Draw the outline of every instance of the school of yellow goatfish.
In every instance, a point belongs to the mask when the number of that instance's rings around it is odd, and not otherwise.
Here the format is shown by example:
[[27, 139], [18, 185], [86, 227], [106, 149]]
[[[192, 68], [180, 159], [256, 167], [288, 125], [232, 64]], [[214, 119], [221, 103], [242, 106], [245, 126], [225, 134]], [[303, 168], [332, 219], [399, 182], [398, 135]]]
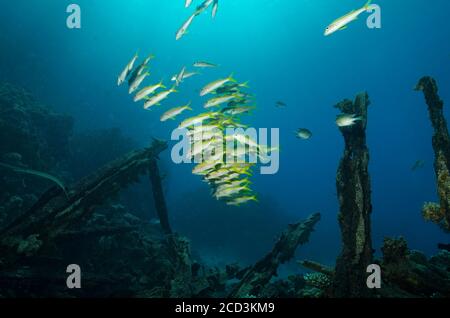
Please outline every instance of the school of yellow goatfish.
[[[238, 206], [253, 201], [258, 201], [257, 196], [250, 187], [251, 183], [249, 179], [252, 174], [252, 169], [258, 161], [245, 162], [244, 157], [251, 155], [262, 160], [270, 151], [279, 151], [260, 144], [242, 132], [227, 137], [226, 128], [248, 128], [241, 123], [241, 117], [255, 109], [253, 95], [247, 92], [248, 83], [239, 83], [231, 75], [219, 79], [204, 86], [200, 92], [200, 97], [208, 98], [202, 106], [203, 111], [198, 115], [184, 119], [177, 128], [187, 130], [187, 136], [191, 145], [190, 150], [185, 156], [197, 163], [191, 173], [201, 176], [211, 187], [213, 196], [219, 200], [223, 200], [229, 205]], [[133, 102], [143, 102], [143, 108], [149, 110], [159, 105], [173, 94], [177, 93], [183, 82], [192, 77], [200, 75], [199, 72], [183, 67], [178, 74], [173, 75], [170, 80], [173, 84], [169, 89], [162, 81], [145, 86], [143, 84], [150, 74], [148, 70], [150, 62], [154, 59], [153, 55], [146, 57], [141, 63], [137, 64], [139, 56], [135, 54], [120, 74], [117, 82], [118, 86], [128, 82], [129, 93], [134, 95]], [[219, 0], [204, 0], [182, 25], [176, 33], [176, 41], [186, 35], [194, 19], [212, 7], [212, 18], [216, 17], [219, 6]], [[343, 30], [363, 12], [368, 9], [371, 1], [368, 1], [364, 7], [354, 11], [336, 20], [326, 28], [324, 35], [328, 36], [337, 31]], [[188, 104], [167, 110], [160, 118], [161, 122], [175, 120], [186, 112], [195, 111], [190, 102]], [[341, 114], [336, 119], [336, 124], [340, 127], [351, 126], [358, 122], [361, 118], [351, 114]], [[204, 61], [198, 61], [192, 64], [193, 69], [208, 69], [220, 67], [218, 65]], [[295, 133], [297, 138], [307, 140], [312, 137], [312, 132], [305, 128], [300, 128]], [[194, 0], [185, 0], [185, 8], [189, 8]], [[276, 107], [286, 107], [287, 105], [280, 101]], [[231, 148], [223, 145], [230, 143], [234, 144]]]

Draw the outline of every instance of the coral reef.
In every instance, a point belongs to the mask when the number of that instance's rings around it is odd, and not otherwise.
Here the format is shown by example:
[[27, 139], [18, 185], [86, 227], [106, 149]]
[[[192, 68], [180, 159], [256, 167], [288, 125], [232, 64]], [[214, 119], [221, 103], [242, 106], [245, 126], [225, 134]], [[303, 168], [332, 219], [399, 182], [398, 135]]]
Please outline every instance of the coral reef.
[[446, 251], [441, 251], [438, 255], [434, 256], [429, 259], [423, 254], [417, 251], [413, 251], [409, 250], [405, 238], [400, 238], [396, 239], [386, 238], [382, 247], [383, 259], [381, 263], [383, 270], [383, 286], [379, 291], [380, 295], [384, 297], [450, 297], [450, 252]]
[[332, 281], [329, 276], [321, 273], [310, 273], [303, 276], [306, 282], [306, 284], [321, 290], [325, 290], [331, 287], [332, 285]]
[[439, 205], [439, 210], [436, 205], [426, 204], [423, 209], [424, 218], [437, 224], [446, 231], [450, 231], [450, 139], [446, 120], [444, 116], [443, 108], [444, 104], [438, 94], [438, 87], [436, 81], [430, 77], [422, 77], [419, 81], [415, 89], [424, 93], [424, 94], [430, 117], [434, 131], [432, 142], [435, 155], [435, 160], [434, 164], [437, 180], [437, 189], [440, 200]]
[[34, 169], [47, 171], [53, 168], [69, 155], [69, 138], [72, 134], [73, 126], [73, 119], [68, 116], [58, 114], [52, 111], [46, 106], [39, 103], [26, 91], [3, 82], [0, 86], [0, 141], [0, 156], [4, 156], [7, 154], [15, 154], [16, 159], [20, 159], [20, 162]]
[[[65, 162], [70, 155], [70, 149], [69, 140], [72, 134], [73, 124], [73, 119], [69, 116], [57, 114], [48, 107], [38, 102], [25, 90], [6, 83], [0, 83], [0, 163], [26, 169], [33, 169], [47, 172], [56, 175], [65, 175], [66, 171]], [[4, 168], [0, 168], [0, 219], [0, 227], [10, 222], [30, 207], [37, 198], [43, 191], [51, 186], [51, 182], [31, 176], [20, 174]]]
[[366, 279], [365, 274], [367, 266], [372, 263], [372, 256], [371, 227], [370, 216], [372, 211], [370, 178], [368, 170], [369, 152], [366, 143], [367, 110], [370, 103], [367, 93], [362, 93], [356, 97], [355, 102], [345, 100], [335, 106], [344, 114], [356, 115], [362, 119], [352, 126], [339, 128], [345, 139], [345, 147], [344, 154], [339, 166], [336, 179], [337, 191], [340, 205], [339, 222], [342, 234], [343, 249], [336, 263], [336, 273], [334, 279], [334, 296], [339, 297], [369, 297], [370, 293], [366, 287]]

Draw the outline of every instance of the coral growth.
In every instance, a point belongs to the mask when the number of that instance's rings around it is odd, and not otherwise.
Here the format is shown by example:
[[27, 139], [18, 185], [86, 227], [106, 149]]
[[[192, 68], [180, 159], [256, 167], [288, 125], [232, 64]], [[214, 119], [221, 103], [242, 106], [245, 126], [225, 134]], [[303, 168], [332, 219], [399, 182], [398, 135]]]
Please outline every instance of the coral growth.
[[306, 284], [321, 290], [326, 290], [331, 287], [332, 283], [332, 281], [329, 276], [326, 275], [321, 273], [309, 273], [304, 275], [304, 278], [306, 282]]
[[423, 209], [425, 218], [439, 225], [444, 231], [450, 231], [450, 142], [450, 138], [446, 121], [443, 110], [444, 104], [438, 94], [438, 87], [436, 81], [430, 77], [423, 77], [416, 86], [416, 90], [423, 91], [428, 108], [432, 125], [434, 130], [433, 140], [433, 147], [435, 154], [435, 161], [434, 166], [437, 179], [437, 189], [440, 200], [439, 205], [439, 213], [436, 206], [426, 204]]
[[382, 247], [383, 255], [382, 267], [383, 269], [383, 286], [379, 291], [380, 295], [386, 297], [450, 297], [450, 252], [446, 251], [442, 251], [437, 255], [429, 259], [423, 254], [417, 251], [413, 251], [409, 250], [405, 238], [396, 239], [386, 238]]
[[445, 218], [445, 214], [444, 211], [439, 204], [432, 202], [425, 202], [423, 206], [422, 211], [423, 218], [427, 221], [432, 222], [438, 225], [445, 231], [449, 231], [450, 227]]
[[370, 178], [368, 170], [369, 158], [369, 153], [366, 143], [366, 132], [368, 108], [370, 102], [367, 93], [362, 93], [356, 96], [355, 101], [345, 100], [335, 106], [344, 114], [350, 114], [361, 117], [361, 121], [352, 126], [339, 128], [345, 140], [345, 150], [337, 172], [336, 183], [340, 209], [338, 218], [342, 234], [343, 247], [336, 264], [336, 273], [334, 277], [334, 294], [338, 297], [367, 297], [371, 295], [366, 286], [365, 270], [372, 262], [371, 221], [370, 216], [372, 211]]

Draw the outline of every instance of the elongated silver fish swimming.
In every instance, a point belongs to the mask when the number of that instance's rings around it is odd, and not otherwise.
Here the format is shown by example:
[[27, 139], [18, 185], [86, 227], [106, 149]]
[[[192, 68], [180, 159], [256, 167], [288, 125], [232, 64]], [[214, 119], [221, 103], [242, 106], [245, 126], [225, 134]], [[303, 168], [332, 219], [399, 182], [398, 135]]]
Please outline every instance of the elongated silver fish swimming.
[[198, 6], [194, 14], [197, 15], [199, 15], [208, 9], [210, 5], [215, 1], [213, 0], [205, 0], [203, 3]]
[[211, 63], [202, 61], [198, 61], [200, 62], [196, 62], [192, 65], [195, 67], [200, 68], [215, 68], [219, 66], [216, 64]]
[[194, 13], [185, 21], [181, 27], [177, 32], [176, 34], [176, 38], [177, 42], [179, 40], [187, 33], [188, 29], [192, 23], [194, 19], [196, 16], [196, 14]]
[[131, 94], [135, 92], [139, 87], [143, 81], [144, 81], [146, 77], [150, 75], [149, 71], [138, 76], [131, 84], [129, 88], [129, 94]]
[[144, 105], [144, 109], [148, 109], [155, 105], [157, 105], [162, 101], [166, 99], [169, 95], [175, 92], [178, 92], [174, 89], [176, 88], [171, 88], [171, 89], [164, 91], [148, 99], [146, 103]]
[[133, 102], [137, 102], [144, 99], [148, 96], [152, 94], [157, 90], [161, 88], [166, 88], [161, 81], [161, 82], [155, 85], [153, 85], [145, 87], [138, 92], [135, 96], [133, 100], [135, 101]]
[[131, 60], [126, 66], [119, 76], [117, 82], [118, 86], [122, 85], [125, 81], [128, 76], [131, 72], [138, 57], [138, 54], [135, 54], [133, 58]]
[[236, 98], [236, 95], [231, 95], [227, 96], [223, 96], [215, 98], [209, 100], [205, 103], [204, 108], [208, 108], [218, 106], [222, 104], [226, 103]]
[[192, 127], [192, 126], [200, 124], [204, 121], [214, 118], [220, 115], [220, 113], [216, 112], [210, 112], [208, 113], [200, 114], [200, 115], [190, 118], [189, 118], [185, 120], [180, 124], [178, 128], [180, 129]]
[[200, 95], [200, 96], [204, 96], [213, 92], [224, 85], [225, 84], [229, 82], [236, 82], [231, 74], [230, 76], [224, 79], [220, 79], [211, 83], [207, 85], [201, 90]]
[[163, 114], [160, 119], [163, 123], [164, 122], [170, 119], [173, 119], [182, 113], [187, 110], [191, 110], [193, 109], [189, 106], [192, 104], [188, 103], [190, 104], [184, 106], [178, 107], [171, 109]]
[[183, 68], [179, 74], [177, 75], [176, 79], [175, 83], [176, 81], [176, 86], [179, 86], [182, 82], [184, 78], [184, 76], [186, 72], [186, 67], [183, 67]]
[[[194, 72], [185, 72], [183, 76], [182, 80], [184, 80], [199, 74], [200, 73]], [[172, 76], [171, 81], [176, 82], [177, 78], [179, 74], [175, 74], [177, 75]]]
[[212, 18], [214, 19], [216, 17], [218, 9], [218, 5], [219, 1], [218, 0], [214, 0], [214, 2], [212, 12]]

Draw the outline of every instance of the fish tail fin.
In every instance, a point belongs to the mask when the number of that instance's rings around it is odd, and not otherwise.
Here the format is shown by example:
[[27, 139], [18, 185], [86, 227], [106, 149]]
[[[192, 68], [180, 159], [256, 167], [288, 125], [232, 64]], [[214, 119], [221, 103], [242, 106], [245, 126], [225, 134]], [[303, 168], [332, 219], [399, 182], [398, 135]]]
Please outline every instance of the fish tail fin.
[[364, 7], [366, 10], [369, 9], [370, 6], [372, 2], [372, 0], [368, 0]]
[[246, 88], [249, 88], [249, 81], [247, 81], [243, 83], [239, 86]]
[[234, 83], [238, 82], [234, 79], [234, 73], [231, 73], [229, 77], [228, 76], [228, 80]]
[[186, 106], [186, 109], [189, 110], [193, 110], [191, 106], [192, 104], [191, 100]]

